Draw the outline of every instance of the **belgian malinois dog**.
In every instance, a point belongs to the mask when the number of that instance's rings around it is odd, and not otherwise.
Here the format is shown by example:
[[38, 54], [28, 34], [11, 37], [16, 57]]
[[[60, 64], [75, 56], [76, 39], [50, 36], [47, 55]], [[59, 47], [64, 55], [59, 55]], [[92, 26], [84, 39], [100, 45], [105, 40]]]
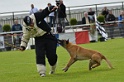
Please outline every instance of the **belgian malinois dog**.
[[109, 67], [109, 68], [113, 68], [111, 64], [107, 58], [100, 53], [100, 52], [88, 49], [81, 47], [75, 44], [70, 43], [69, 40], [60, 40], [57, 42], [69, 52], [70, 56], [71, 57], [69, 61], [65, 67], [64, 69], [63, 67], [63, 71], [66, 72], [72, 64], [78, 60], [90, 60], [89, 63], [89, 70], [91, 70], [91, 69], [96, 67], [99, 66], [100, 66], [101, 60], [104, 59], [107, 63]]

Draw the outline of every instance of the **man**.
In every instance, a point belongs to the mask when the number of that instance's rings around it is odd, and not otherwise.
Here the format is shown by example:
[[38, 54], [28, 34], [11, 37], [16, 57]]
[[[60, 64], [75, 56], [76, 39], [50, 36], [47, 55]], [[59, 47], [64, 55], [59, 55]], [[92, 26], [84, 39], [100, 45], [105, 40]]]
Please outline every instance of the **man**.
[[[82, 19], [82, 24], [87, 24], [94, 23], [95, 22], [95, 18], [93, 16], [91, 20], [90, 16], [88, 16], [88, 12], [84, 12], [84, 17]], [[92, 40], [89, 42], [96, 42], [97, 40], [97, 33], [96, 29], [94, 25], [91, 25], [89, 31], [90, 29], [90, 33]], [[85, 27], [81, 28], [84, 30], [85, 30]]]
[[[49, 23], [50, 27], [54, 27], [55, 23], [55, 15], [54, 14], [56, 13], [52, 12], [49, 14], [50, 25]], [[51, 3], [48, 3], [48, 7], [52, 6]]]
[[13, 26], [12, 27], [12, 31], [22, 31], [22, 27], [21, 24], [18, 23], [18, 20], [15, 20]]
[[50, 7], [45, 8], [42, 12], [38, 12], [33, 14], [29, 16], [27, 16], [24, 18], [23, 27], [23, 34], [21, 43], [20, 48], [21, 51], [24, 51], [27, 46], [28, 42], [30, 38], [30, 37], [34, 37], [35, 39], [35, 46], [36, 58], [36, 62], [37, 70], [40, 75], [40, 76], [44, 77], [45, 76], [46, 68], [45, 57], [47, 57], [49, 63], [51, 68], [50, 70], [50, 74], [53, 74], [55, 71], [57, 59], [56, 49], [57, 45], [57, 39], [50, 33], [51, 29], [48, 24], [44, 21], [44, 18], [50, 14], [51, 12], [55, 11], [57, 7], [52, 6]]
[[88, 14], [92, 22], [93, 21], [94, 23], [95, 20], [94, 15], [95, 13], [96, 12], [91, 9], [93, 8], [89, 8]]
[[35, 13], [39, 11], [38, 10], [35, 6], [34, 8], [34, 4], [31, 4], [31, 6], [30, 15]]
[[[22, 31], [22, 27], [21, 24], [18, 23], [18, 20], [14, 20], [14, 23], [12, 27], [12, 31]], [[16, 41], [18, 41], [20, 45], [21, 40], [21, 36], [17, 36], [18, 33], [15, 33], [14, 36], [14, 40], [13, 38], [14, 42], [13, 40], [14, 44], [15, 45], [16, 45]], [[20, 34], [20, 33], [19, 32], [19, 34]]]
[[84, 12], [84, 17], [82, 19], [82, 24], [90, 24], [91, 20], [90, 17], [89, 17], [87, 12]]
[[102, 13], [101, 14], [105, 16], [105, 19], [106, 17], [109, 12], [110, 11], [106, 8], [108, 7], [104, 7], [102, 10]]
[[58, 6], [58, 22], [61, 28], [62, 26], [63, 28], [62, 32], [64, 33], [65, 31], [65, 24], [66, 12], [66, 7], [63, 2], [63, 0], [59, 0], [61, 1], [57, 4]]

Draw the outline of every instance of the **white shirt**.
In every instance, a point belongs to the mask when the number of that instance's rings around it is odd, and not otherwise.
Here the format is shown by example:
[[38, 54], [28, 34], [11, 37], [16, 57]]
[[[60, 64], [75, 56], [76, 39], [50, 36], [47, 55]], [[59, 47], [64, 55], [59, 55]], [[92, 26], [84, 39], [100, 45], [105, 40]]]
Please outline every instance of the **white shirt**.
[[30, 10], [30, 15], [36, 12], [38, 12], [38, 9], [36, 8], [34, 8]]
[[54, 16], [54, 12], [52, 12], [48, 15], [50, 16]]

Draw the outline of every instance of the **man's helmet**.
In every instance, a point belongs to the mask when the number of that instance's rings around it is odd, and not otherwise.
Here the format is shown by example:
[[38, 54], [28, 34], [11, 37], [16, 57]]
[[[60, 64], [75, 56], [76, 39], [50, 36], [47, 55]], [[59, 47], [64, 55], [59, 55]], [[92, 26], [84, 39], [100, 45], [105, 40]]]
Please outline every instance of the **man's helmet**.
[[29, 16], [25, 16], [23, 20], [27, 26], [30, 26], [32, 22], [31, 18]]

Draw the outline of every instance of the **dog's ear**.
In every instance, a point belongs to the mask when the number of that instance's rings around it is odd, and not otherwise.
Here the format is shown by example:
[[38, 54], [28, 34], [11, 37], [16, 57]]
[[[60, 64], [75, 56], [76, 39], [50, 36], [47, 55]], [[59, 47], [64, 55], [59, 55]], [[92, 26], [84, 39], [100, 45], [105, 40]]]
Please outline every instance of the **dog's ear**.
[[67, 41], [66, 39], [66, 44], [70, 43], [69, 42], [69, 38]]

